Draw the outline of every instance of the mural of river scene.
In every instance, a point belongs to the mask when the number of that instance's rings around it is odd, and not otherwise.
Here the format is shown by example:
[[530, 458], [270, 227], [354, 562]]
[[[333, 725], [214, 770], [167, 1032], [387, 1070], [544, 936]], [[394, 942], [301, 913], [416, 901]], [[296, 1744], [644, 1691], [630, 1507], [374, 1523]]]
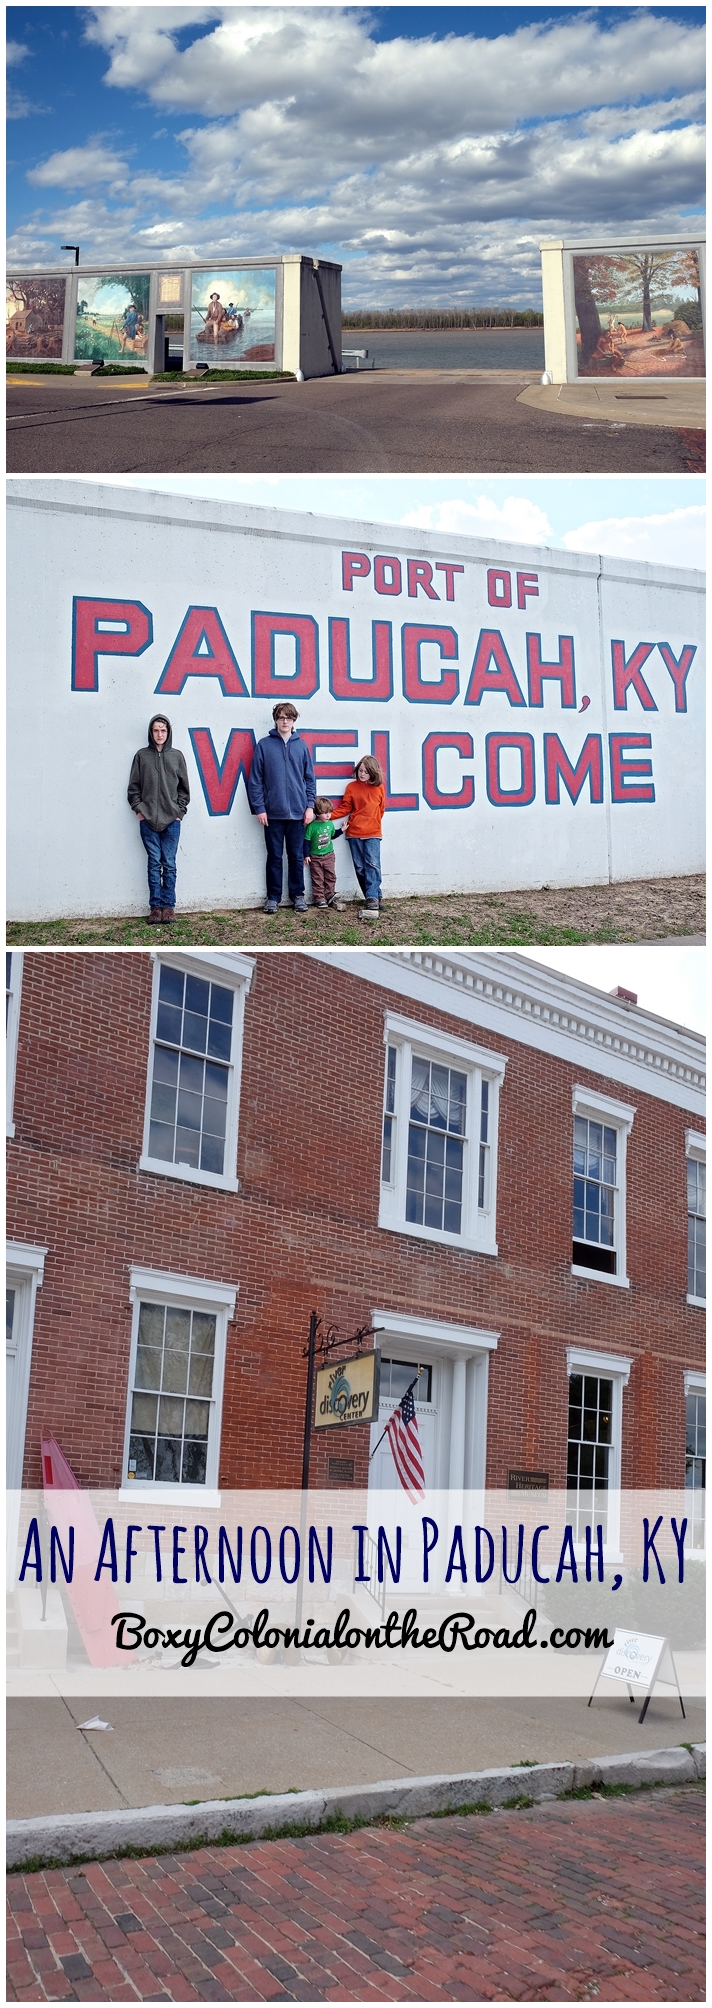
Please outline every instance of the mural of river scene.
[[87, 275], [80, 272], [79, 279], [74, 356], [77, 361], [100, 361], [145, 360], [147, 356], [150, 274]]
[[574, 288], [577, 323], [577, 376], [649, 377], [654, 376], [705, 377], [699, 262], [695, 249], [664, 250], [578, 255], [573, 258]]
[[212, 368], [238, 363], [257, 365], [275, 363], [275, 270], [221, 270], [193, 274], [190, 331], [190, 362], [207, 362]]
[[6, 289], [6, 352], [8, 357], [61, 361], [65, 303], [66, 281], [65, 277], [45, 277], [33, 275], [20, 278], [8, 278]]

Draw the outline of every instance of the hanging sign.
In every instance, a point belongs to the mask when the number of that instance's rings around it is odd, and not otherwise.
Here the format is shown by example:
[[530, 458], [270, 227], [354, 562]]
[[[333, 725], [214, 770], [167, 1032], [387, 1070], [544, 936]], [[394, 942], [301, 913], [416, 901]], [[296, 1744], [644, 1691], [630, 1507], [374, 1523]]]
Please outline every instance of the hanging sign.
[[314, 1428], [324, 1428], [338, 1425], [371, 1422], [378, 1415], [380, 1355], [376, 1352], [370, 1352], [328, 1366], [317, 1374]]

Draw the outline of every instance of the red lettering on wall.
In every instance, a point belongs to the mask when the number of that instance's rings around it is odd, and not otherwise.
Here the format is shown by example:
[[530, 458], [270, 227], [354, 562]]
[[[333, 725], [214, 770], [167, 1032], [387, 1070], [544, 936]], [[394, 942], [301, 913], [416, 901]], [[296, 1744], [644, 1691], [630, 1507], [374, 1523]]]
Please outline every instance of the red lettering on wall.
[[391, 789], [390, 742], [390, 732], [372, 732], [371, 739], [371, 753], [378, 761], [383, 772], [386, 795], [386, 810], [397, 811], [417, 811], [419, 807], [419, 794], [394, 794]]
[[328, 760], [319, 762], [315, 759], [316, 748], [335, 747], [347, 747], [356, 748], [358, 744], [358, 734], [355, 730], [332, 731], [328, 730], [302, 730], [299, 735], [308, 747], [311, 754], [317, 784], [323, 780], [330, 779], [344, 780], [351, 778], [354, 764], [353, 756], [349, 761]]
[[538, 574], [534, 572], [517, 572], [517, 605], [520, 610], [526, 610], [526, 599], [530, 596], [539, 597]]
[[[628, 749], [651, 749], [652, 742], [650, 734], [611, 734], [609, 741], [611, 772], [611, 797], [613, 803], [655, 802], [655, 790], [652, 784], [652, 759], [625, 759]], [[635, 776], [648, 778], [635, 780]]]
[[224, 695], [245, 697], [249, 695], [217, 608], [192, 606], [188, 610], [156, 688], [161, 695], [180, 694], [188, 678], [193, 676], [217, 678]]
[[675, 657], [672, 649], [668, 643], [658, 643], [658, 649], [673, 681], [675, 689], [675, 710], [679, 713], [687, 713], [686, 679], [697, 651], [695, 644], [683, 646], [679, 659]]
[[[309, 615], [285, 615], [261, 612], [252, 614], [252, 675], [254, 696], [308, 699], [319, 687], [318, 628], [316, 620]], [[296, 671], [290, 675], [277, 674], [274, 661], [274, 637], [283, 634], [295, 637]]]
[[658, 710], [653, 695], [641, 673], [642, 666], [653, 651], [654, 643], [641, 643], [635, 648], [626, 662], [625, 643], [621, 640], [612, 640], [611, 645], [613, 677], [614, 708], [627, 710], [627, 689], [632, 685], [644, 710]]
[[[71, 690], [97, 692], [99, 687], [98, 664], [100, 655], [120, 655], [137, 658], [153, 641], [152, 615], [142, 603], [131, 600], [95, 599], [74, 596], [73, 600]], [[122, 625], [120, 629], [104, 630], [101, 624], [108, 621]]]
[[379, 594], [397, 596], [401, 594], [402, 586], [402, 573], [400, 561], [397, 557], [385, 556], [376, 556], [374, 563], [374, 579], [375, 589]]
[[339, 617], [329, 620], [329, 679], [332, 695], [339, 700], [386, 701], [393, 695], [392, 630], [391, 623], [374, 621], [372, 625], [372, 652], [373, 674], [369, 679], [352, 677], [350, 665], [350, 620]]
[[544, 734], [545, 800], [547, 804], [560, 804], [560, 783], [563, 783], [572, 802], [576, 803], [587, 778], [589, 782], [591, 803], [603, 803], [603, 764], [601, 735], [591, 733], [585, 740], [576, 764], [572, 764], [557, 734]]
[[554, 661], [543, 661], [541, 653], [541, 634], [528, 633], [526, 638], [528, 673], [529, 703], [531, 707], [541, 707], [543, 703], [543, 680], [559, 681], [562, 708], [577, 709], [573, 636], [559, 636], [559, 659]]
[[455, 575], [464, 574], [464, 565], [446, 561], [436, 562], [434, 569], [444, 573], [446, 581], [446, 600], [451, 602], [455, 599], [454, 582]]
[[[535, 799], [535, 761], [533, 736], [527, 734], [488, 734], [485, 743], [488, 800], [495, 806], [529, 806]], [[519, 752], [521, 760], [521, 776], [519, 785], [514, 789], [503, 789], [500, 780], [500, 765], [501, 753], [506, 748], [514, 748]]]
[[[466, 703], [479, 704], [483, 695], [489, 693], [506, 695], [511, 706], [525, 706], [525, 699], [518, 682], [500, 630], [481, 630], [474, 659], [470, 681], [465, 699]], [[491, 660], [497, 665], [493, 671], [489, 667]]]
[[366, 554], [346, 550], [342, 555], [342, 582], [344, 590], [353, 591], [353, 577], [367, 577], [371, 569], [370, 560]]
[[474, 777], [470, 775], [463, 776], [460, 789], [455, 792], [445, 792], [439, 788], [437, 766], [439, 752], [444, 748], [454, 748], [463, 759], [473, 758], [474, 749], [472, 737], [467, 734], [445, 734], [431, 733], [425, 739], [422, 750], [423, 791], [426, 802], [434, 809], [471, 807], [475, 797]]
[[441, 658], [456, 659], [458, 652], [458, 637], [451, 627], [435, 627], [404, 624], [402, 634], [403, 685], [405, 695], [409, 702], [424, 702], [451, 703], [459, 691], [459, 676], [456, 670], [444, 671], [438, 681], [424, 681], [421, 675], [421, 650], [425, 644], [435, 644], [439, 649]]
[[506, 570], [489, 569], [487, 573], [487, 585], [488, 603], [492, 606], [504, 608], [511, 607], [512, 601], [511, 574]]
[[408, 593], [409, 597], [417, 597], [418, 588], [421, 587], [425, 595], [433, 600], [438, 600], [440, 596], [434, 588], [432, 583], [433, 573], [433, 567], [426, 561], [409, 559], [407, 563]]
[[255, 737], [253, 731], [234, 729], [229, 734], [222, 761], [218, 762], [211, 731], [207, 728], [189, 728], [190, 738], [208, 812], [211, 816], [224, 816], [230, 813], [240, 777], [248, 780], [255, 748]]

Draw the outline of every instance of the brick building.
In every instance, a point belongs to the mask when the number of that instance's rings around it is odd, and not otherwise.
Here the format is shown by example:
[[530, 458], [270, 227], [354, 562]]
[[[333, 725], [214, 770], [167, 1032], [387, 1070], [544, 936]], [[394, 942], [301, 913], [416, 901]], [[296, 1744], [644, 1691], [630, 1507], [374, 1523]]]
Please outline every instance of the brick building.
[[[40, 1483], [39, 1432], [51, 1429], [82, 1485], [146, 1489], [164, 1499], [215, 1495], [218, 1487], [300, 1485], [308, 1323], [312, 1306], [345, 1337], [369, 1321], [381, 1328], [381, 1412], [371, 1442], [419, 1365], [418, 1416], [429, 1484], [507, 1486], [510, 1472], [547, 1473], [551, 1485], [579, 1487], [703, 1485], [704, 1166], [702, 1040], [694, 1033], [509, 952], [189, 953], [29, 953], [9, 958], [9, 1483]], [[367, 1480], [369, 1428], [315, 1433], [311, 1484]], [[387, 1445], [371, 1465], [371, 1483], [397, 1483]]]

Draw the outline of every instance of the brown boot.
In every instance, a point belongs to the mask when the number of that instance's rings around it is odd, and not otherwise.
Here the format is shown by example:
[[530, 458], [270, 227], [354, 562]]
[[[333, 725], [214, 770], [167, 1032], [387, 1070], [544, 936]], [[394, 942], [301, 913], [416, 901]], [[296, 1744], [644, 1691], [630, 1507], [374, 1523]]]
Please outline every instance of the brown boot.
[[151, 925], [161, 925], [162, 909], [159, 907], [151, 907], [149, 913], [146, 917], [146, 924]]
[[161, 921], [163, 925], [170, 925], [173, 923], [175, 910], [173, 907], [164, 907], [160, 911]]

